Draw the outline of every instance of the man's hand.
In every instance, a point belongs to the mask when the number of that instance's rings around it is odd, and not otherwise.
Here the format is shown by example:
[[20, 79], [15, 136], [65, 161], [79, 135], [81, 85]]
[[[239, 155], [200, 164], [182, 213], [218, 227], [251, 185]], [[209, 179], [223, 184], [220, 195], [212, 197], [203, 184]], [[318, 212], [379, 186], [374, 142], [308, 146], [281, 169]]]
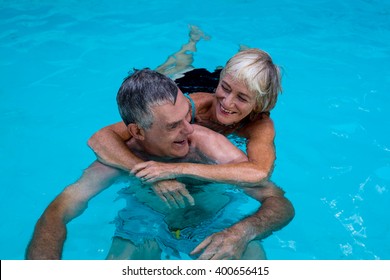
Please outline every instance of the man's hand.
[[246, 240], [242, 232], [237, 232], [230, 228], [228, 228], [221, 232], [214, 233], [214, 234], [208, 237], [195, 248], [190, 254], [195, 255], [201, 253], [201, 255], [197, 258], [200, 260], [222, 260], [241, 259], [242, 256], [250, 240]]
[[185, 199], [187, 200], [188, 204], [192, 206], [195, 205], [195, 201], [186, 188], [185, 185], [175, 180], [165, 180], [158, 182], [154, 183], [152, 187], [153, 191], [164, 201], [169, 208], [182, 208], [186, 207]]
[[147, 161], [140, 163], [136, 164], [131, 170], [131, 174], [132, 174], [141, 180], [145, 183], [152, 183], [163, 180], [176, 178], [180, 173], [177, 169], [174, 163], [164, 163], [153, 161]]

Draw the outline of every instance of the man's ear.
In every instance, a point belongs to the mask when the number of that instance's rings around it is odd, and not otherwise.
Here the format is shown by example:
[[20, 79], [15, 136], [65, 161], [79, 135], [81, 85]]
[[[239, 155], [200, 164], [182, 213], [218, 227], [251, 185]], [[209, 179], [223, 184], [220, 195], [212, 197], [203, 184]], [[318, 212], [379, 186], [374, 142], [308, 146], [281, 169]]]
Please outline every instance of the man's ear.
[[137, 125], [137, 124], [132, 123], [128, 125], [127, 128], [130, 134], [136, 139], [140, 140], [144, 140], [145, 138], [145, 136], [144, 129]]

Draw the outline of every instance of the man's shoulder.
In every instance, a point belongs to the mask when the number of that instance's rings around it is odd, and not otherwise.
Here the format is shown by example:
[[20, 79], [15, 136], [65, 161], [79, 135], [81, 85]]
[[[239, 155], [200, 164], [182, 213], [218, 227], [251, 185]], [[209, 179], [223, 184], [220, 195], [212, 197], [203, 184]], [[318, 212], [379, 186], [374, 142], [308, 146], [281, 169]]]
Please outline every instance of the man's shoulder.
[[193, 132], [189, 137], [189, 138], [195, 146], [201, 142], [205, 140], [208, 140], [220, 137], [222, 135], [206, 127], [200, 125], [194, 124], [193, 125], [194, 130]]
[[203, 152], [197, 147], [191, 145], [188, 153], [184, 158], [180, 158], [180, 162], [198, 163], [203, 164], [215, 164], [216, 162], [210, 158]]

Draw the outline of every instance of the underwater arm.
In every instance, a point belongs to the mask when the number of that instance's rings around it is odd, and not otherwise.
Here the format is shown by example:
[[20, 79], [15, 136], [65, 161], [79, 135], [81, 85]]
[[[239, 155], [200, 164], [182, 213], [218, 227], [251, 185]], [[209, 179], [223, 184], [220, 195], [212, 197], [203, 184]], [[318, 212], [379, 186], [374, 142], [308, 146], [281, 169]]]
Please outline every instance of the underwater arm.
[[253, 214], [221, 232], [215, 233], [207, 238], [195, 248], [191, 254], [201, 254], [198, 259], [240, 259], [250, 241], [263, 239], [271, 235], [274, 231], [278, 231], [284, 227], [293, 219], [295, 212], [292, 204], [284, 195], [283, 191], [271, 182], [265, 182], [262, 186], [254, 188], [247, 188], [245, 189], [248, 194], [261, 202], [261, 207]]
[[84, 171], [81, 178], [73, 184], [65, 188], [63, 192], [56, 197], [51, 204], [47, 208], [37, 222], [32, 238], [26, 250], [26, 259], [61, 259], [64, 243], [66, 239], [67, 231], [66, 224], [74, 218], [82, 214], [86, 208], [90, 199], [108, 187], [121, 175], [121, 171], [103, 165], [97, 161]]

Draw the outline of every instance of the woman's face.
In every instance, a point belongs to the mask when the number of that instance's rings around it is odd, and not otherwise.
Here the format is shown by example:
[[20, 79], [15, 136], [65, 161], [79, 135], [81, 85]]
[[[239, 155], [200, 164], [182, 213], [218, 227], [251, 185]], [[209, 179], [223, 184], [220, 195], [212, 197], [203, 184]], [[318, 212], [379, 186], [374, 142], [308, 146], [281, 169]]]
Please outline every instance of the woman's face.
[[226, 125], [234, 124], [239, 122], [251, 113], [255, 109], [256, 105], [256, 97], [254, 93], [250, 92], [244, 83], [236, 81], [227, 73], [224, 78], [220, 80], [220, 81], [215, 93], [217, 99], [216, 110], [216, 117], [219, 122]]

